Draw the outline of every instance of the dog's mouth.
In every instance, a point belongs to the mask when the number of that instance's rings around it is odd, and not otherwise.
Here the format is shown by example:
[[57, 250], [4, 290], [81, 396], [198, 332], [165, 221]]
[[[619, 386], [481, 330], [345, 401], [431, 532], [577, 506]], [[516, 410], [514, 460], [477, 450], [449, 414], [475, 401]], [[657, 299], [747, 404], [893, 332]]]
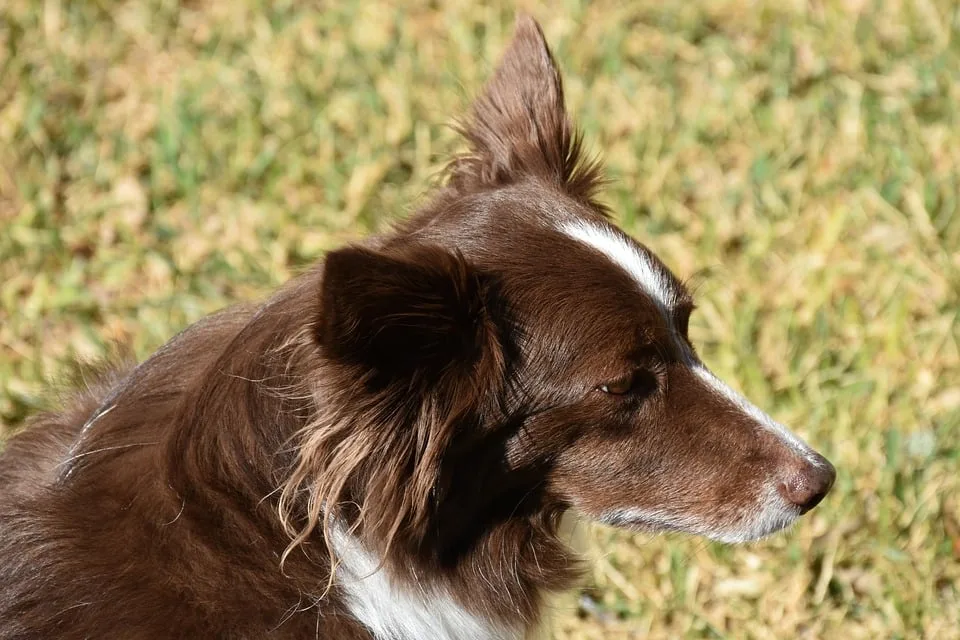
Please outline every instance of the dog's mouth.
[[598, 518], [599, 522], [611, 526], [651, 534], [673, 532], [697, 535], [722, 543], [733, 544], [756, 541], [786, 529], [793, 525], [803, 513], [802, 509], [782, 499], [776, 490], [768, 489], [755, 507], [742, 510], [726, 518], [712, 518], [692, 512], [674, 512], [666, 509], [633, 507], [619, 508], [606, 511]]

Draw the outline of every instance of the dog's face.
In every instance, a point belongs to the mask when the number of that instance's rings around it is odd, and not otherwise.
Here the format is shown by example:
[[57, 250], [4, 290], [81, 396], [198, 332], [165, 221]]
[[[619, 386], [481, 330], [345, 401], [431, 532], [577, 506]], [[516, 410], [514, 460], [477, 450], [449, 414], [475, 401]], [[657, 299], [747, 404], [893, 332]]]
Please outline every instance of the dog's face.
[[506, 476], [535, 470], [544, 500], [610, 524], [652, 530], [680, 530], [724, 541], [752, 540], [785, 527], [821, 500], [833, 484], [834, 470], [824, 458], [712, 375], [699, 359], [686, 331], [694, 301], [683, 285], [654, 254], [615, 227], [591, 197], [599, 182], [596, 166], [584, 162], [564, 108], [559, 76], [536, 23], [521, 19], [513, 43], [464, 130], [472, 151], [451, 165], [451, 182], [426, 211], [372, 248], [335, 251], [326, 262], [319, 337], [328, 357], [359, 369], [371, 394], [386, 398], [393, 416], [420, 402], [410, 397], [432, 398], [429, 411], [460, 418], [413, 421], [410, 449], [413, 490], [434, 500], [457, 481], [456, 475], [486, 472], [470, 468], [471, 456], [487, 437], [497, 442], [497, 472]]
[[[835, 472], [829, 463], [783, 427], [716, 378], [700, 361], [688, 337], [688, 322], [694, 305], [689, 293], [656, 256], [598, 216], [572, 215], [554, 217], [549, 231], [518, 234], [515, 244], [499, 258], [505, 262], [530, 260], [520, 268], [508, 267], [511, 296], [526, 332], [521, 385], [535, 400], [530, 403], [534, 408], [511, 452], [519, 465], [531, 458], [552, 460], [548, 474], [550, 490], [579, 511], [608, 524], [657, 530], [681, 530], [728, 542], [755, 539], [785, 527], [820, 501], [832, 484]], [[522, 246], [543, 248], [534, 256]]]

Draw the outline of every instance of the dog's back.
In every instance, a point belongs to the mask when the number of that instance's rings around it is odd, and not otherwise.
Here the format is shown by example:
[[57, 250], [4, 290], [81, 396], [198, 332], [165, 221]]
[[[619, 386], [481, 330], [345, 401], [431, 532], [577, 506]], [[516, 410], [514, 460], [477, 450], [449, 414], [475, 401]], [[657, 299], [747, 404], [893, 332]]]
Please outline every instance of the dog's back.
[[[142, 509], [160, 510], [163, 503], [146, 505], [162, 497], [157, 487], [142, 483], [159, 461], [161, 430], [152, 418], [170, 418], [182, 389], [157, 387], [152, 393], [165, 396], [165, 402], [118, 404], [123, 396], [159, 380], [152, 373], [164, 356], [160, 354], [138, 368], [112, 371], [79, 392], [66, 409], [37, 416], [22, 432], [10, 439], [0, 457], [0, 575], [0, 638], [35, 637], [60, 627], [68, 637], [95, 636], [99, 626], [85, 621], [97, 619], [101, 632], [105, 610], [117, 623], [118, 632], [125, 631], [124, 610], [134, 611], [129, 600], [148, 589], [154, 598], [148, 609], [136, 610], [138, 635], [154, 631], [163, 636], [163, 617], [175, 614], [157, 596], [165, 582], [160, 576], [141, 573], [143, 565], [131, 555], [144, 553], [134, 539], [143, 535]], [[92, 457], [108, 468], [97, 474], [73, 473]], [[182, 382], [167, 378], [165, 386], [182, 386]], [[124, 565], [138, 568], [139, 576], [123, 570]], [[167, 353], [182, 351], [174, 341]], [[130, 456], [139, 457], [139, 464], [130, 464]], [[181, 345], [190, 342], [184, 335]]]
[[63, 460], [89, 416], [94, 412], [111, 388], [110, 380], [92, 384], [83, 394], [78, 394], [70, 409], [43, 414], [31, 420], [27, 428], [17, 436], [12, 438], [0, 453], [0, 505], [22, 500], [37, 494], [53, 482], [58, 463]]
[[[309, 594], [298, 592], [293, 580], [280, 592], [273, 590], [279, 573], [278, 550], [262, 544], [264, 536], [253, 523], [253, 514], [239, 522], [231, 504], [243, 499], [229, 494], [237, 488], [219, 487], [189, 495], [195, 443], [180, 430], [181, 416], [213, 370], [242, 355], [227, 348], [251, 325], [251, 311], [237, 307], [195, 324], [138, 367], [111, 370], [80, 392], [66, 410], [37, 416], [26, 429], [8, 441], [0, 459], [0, 638], [70, 638], [101, 637], [108, 623], [112, 637], [135, 638], [259, 637], [278, 626], [274, 637], [315, 635], [315, 620], [285, 620], [275, 614], [299, 602], [304, 608], [313, 604]], [[339, 635], [351, 638], [352, 622], [344, 620]], [[95, 473], [83, 473], [86, 465], [95, 465]]]

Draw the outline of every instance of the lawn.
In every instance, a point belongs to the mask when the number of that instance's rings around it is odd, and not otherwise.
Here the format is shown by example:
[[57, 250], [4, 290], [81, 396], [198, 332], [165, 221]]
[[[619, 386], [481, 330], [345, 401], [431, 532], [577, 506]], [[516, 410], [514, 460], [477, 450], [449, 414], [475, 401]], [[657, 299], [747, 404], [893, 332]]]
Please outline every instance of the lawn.
[[[565, 0], [548, 9], [527, 3], [547, 34], [566, 76], [569, 106], [583, 127], [590, 148], [605, 158], [611, 183], [604, 196], [621, 224], [697, 287], [698, 309], [691, 322], [691, 338], [714, 370], [825, 453], [839, 469], [836, 490], [791, 531], [749, 546], [727, 547], [680, 536], [649, 537], [585, 526], [591, 569], [583, 591], [557, 603], [552, 637], [573, 638], [960, 638], [960, 8], [951, 0], [646, 0], [641, 2]], [[76, 359], [96, 359], [121, 344], [143, 358], [188, 324], [234, 301], [258, 299], [334, 247], [382, 228], [413, 210], [459, 143], [449, 124], [483, 85], [512, 31], [513, 7], [508, 3], [414, 1], [399, 3], [256, 1], [3, 0], [0, 4], [0, 435], [18, 428], [29, 413], [52, 402]]]

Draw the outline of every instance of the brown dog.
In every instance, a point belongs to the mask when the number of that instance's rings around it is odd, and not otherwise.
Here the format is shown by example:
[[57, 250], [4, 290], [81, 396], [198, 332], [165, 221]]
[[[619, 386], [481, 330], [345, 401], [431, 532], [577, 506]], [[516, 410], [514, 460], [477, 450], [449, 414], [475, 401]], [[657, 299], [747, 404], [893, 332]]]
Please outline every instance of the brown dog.
[[521, 18], [513, 44], [463, 128], [471, 152], [450, 162], [448, 182], [418, 214], [391, 233], [336, 252], [258, 307], [232, 308], [191, 326], [139, 366], [107, 375], [62, 412], [38, 416], [0, 455], [0, 638], [281, 638], [479, 640], [519, 638], [536, 622], [545, 593], [570, 587], [576, 576], [576, 559], [557, 537], [558, 518], [567, 510], [623, 528], [684, 531], [730, 542], [755, 539], [785, 527], [824, 498], [835, 472], [825, 459], [710, 374], [686, 337], [692, 297], [655, 255], [616, 228], [592, 198], [599, 185], [598, 166], [585, 160], [564, 106], [560, 77], [536, 23]]

